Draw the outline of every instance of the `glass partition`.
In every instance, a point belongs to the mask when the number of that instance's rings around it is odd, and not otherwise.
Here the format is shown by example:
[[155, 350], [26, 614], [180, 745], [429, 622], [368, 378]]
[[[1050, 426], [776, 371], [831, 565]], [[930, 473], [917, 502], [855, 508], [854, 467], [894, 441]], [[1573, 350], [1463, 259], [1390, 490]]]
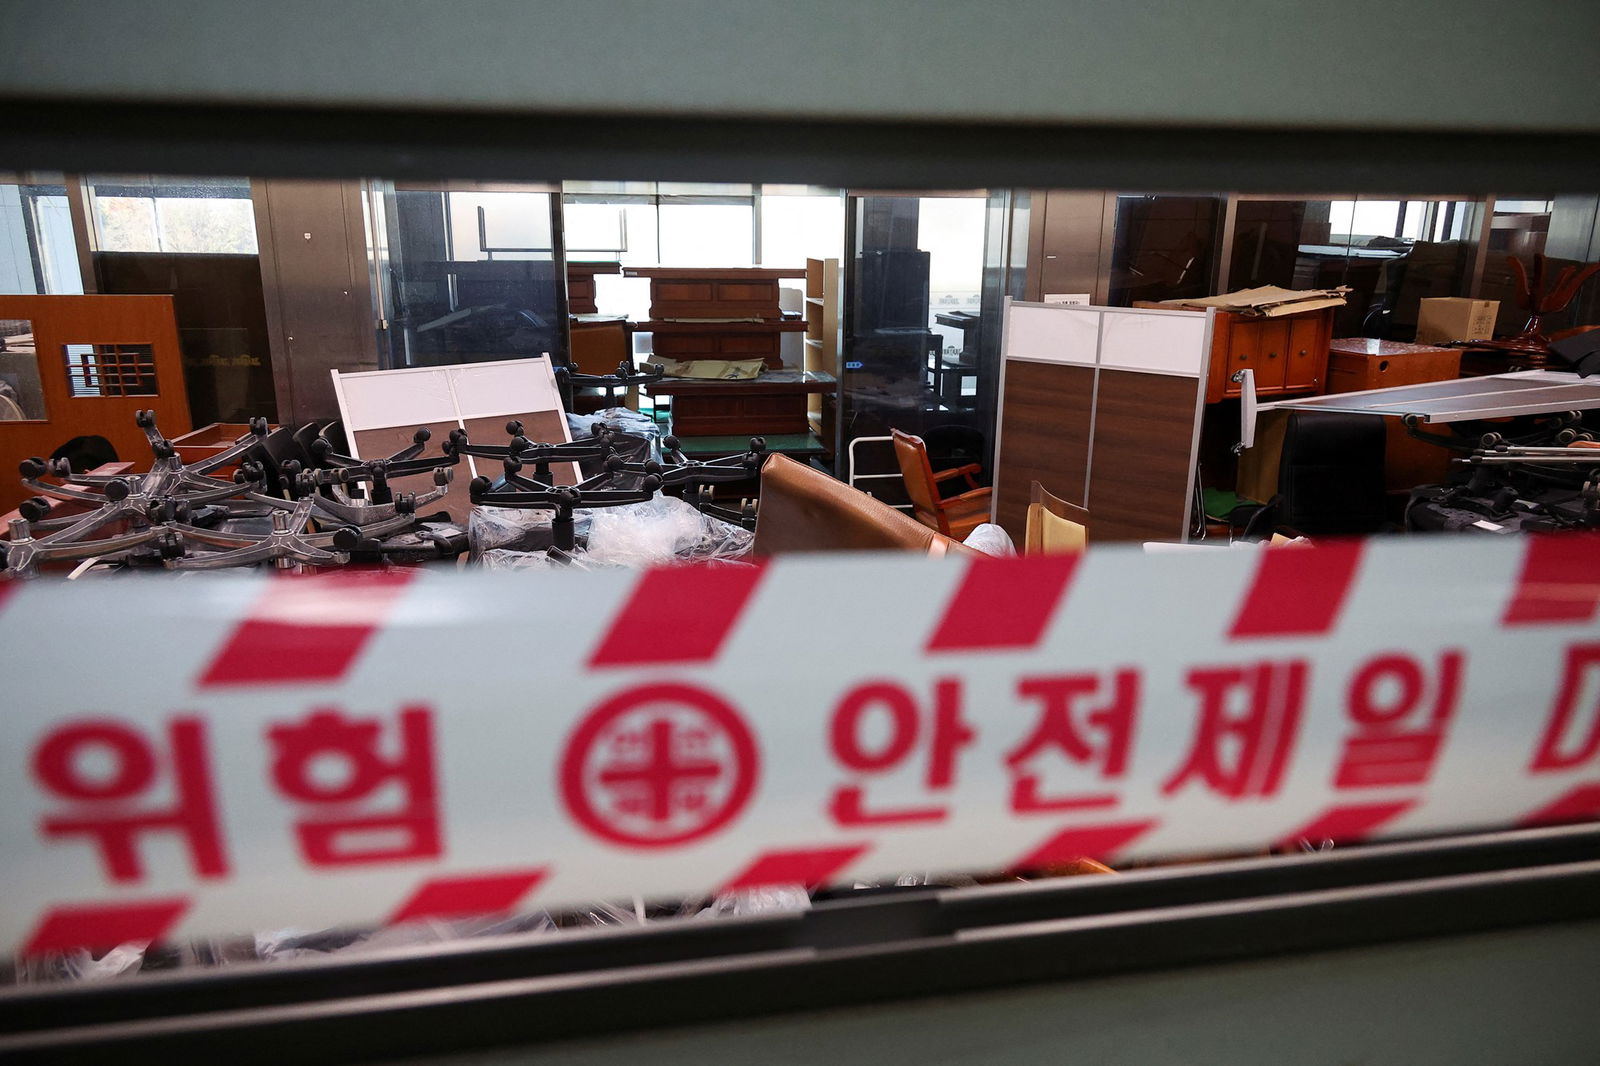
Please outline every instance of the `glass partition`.
[[1122, 195], [1115, 197], [1114, 229], [1107, 303], [1112, 306], [1130, 306], [1136, 303], [1200, 297], [1211, 295], [1217, 234], [1224, 204], [1220, 196]]
[[1229, 291], [1268, 285], [1297, 289], [1348, 286], [1352, 291], [1335, 320], [1335, 335], [1407, 340], [1414, 338], [1420, 299], [1466, 295], [1476, 254], [1481, 204], [1460, 200], [1299, 199], [1287, 197], [1240, 198], [1236, 203], [1227, 284]]
[[374, 273], [385, 321], [381, 365], [391, 368], [524, 358], [565, 351], [564, 298], [555, 198], [548, 186], [533, 186], [375, 183], [379, 206], [374, 215], [382, 219], [385, 256]]
[[[992, 386], [993, 366], [980, 359], [980, 333], [988, 242], [987, 194], [941, 196], [869, 194], [850, 196], [845, 291], [845, 341], [842, 382], [842, 445], [848, 458], [851, 440], [883, 437], [894, 428], [924, 437], [935, 469], [987, 462], [992, 430], [984, 416], [979, 396]], [[887, 443], [875, 441], [857, 447], [858, 464], [875, 472], [896, 469]], [[898, 484], [874, 481], [872, 491], [892, 503], [904, 503]]]

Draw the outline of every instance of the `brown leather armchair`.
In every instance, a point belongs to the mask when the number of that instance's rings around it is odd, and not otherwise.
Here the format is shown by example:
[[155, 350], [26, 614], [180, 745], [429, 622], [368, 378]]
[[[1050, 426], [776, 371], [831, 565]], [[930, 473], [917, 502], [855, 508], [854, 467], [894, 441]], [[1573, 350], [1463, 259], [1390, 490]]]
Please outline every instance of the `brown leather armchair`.
[[[969, 534], [978, 525], [989, 521], [992, 489], [979, 486], [974, 477], [982, 468], [972, 464], [935, 473], [932, 469], [925, 444], [921, 437], [891, 429], [895, 452], [917, 520], [947, 536], [959, 539]], [[941, 498], [939, 486], [942, 482], [962, 476], [969, 487], [967, 491], [949, 498]]]
[[761, 489], [753, 552], [759, 556], [795, 552], [897, 550], [936, 554], [977, 554], [971, 549], [872, 497], [805, 464], [775, 453], [766, 460], [761, 472]]

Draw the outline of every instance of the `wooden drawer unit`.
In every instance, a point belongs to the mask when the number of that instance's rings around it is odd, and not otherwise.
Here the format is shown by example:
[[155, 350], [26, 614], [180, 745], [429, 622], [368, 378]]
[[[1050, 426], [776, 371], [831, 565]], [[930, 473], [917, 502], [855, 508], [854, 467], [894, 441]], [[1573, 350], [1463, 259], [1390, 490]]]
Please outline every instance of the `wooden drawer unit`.
[[832, 393], [838, 386], [832, 375], [780, 370], [750, 381], [711, 381], [669, 378], [644, 387], [652, 397], [671, 396], [673, 433], [683, 437], [743, 434], [803, 434], [808, 432], [807, 399], [811, 393]]
[[1206, 401], [1212, 403], [1240, 395], [1240, 385], [1232, 380], [1232, 375], [1243, 368], [1254, 372], [1257, 395], [1266, 396], [1325, 391], [1334, 307], [1311, 312], [1274, 318], [1260, 318], [1220, 311], [1216, 315]]
[[653, 333], [652, 349], [655, 357], [680, 361], [701, 360], [742, 360], [762, 358], [770, 370], [782, 367], [782, 333], [804, 331], [807, 323], [797, 318], [762, 322], [687, 322], [650, 320], [637, 324], [636, 331]]
[[777, 320], [783, 317], [779, 301], [779, 279], [804, 277], [805, 269], [751, 268], [629, 268], [625, 276], [650, 278], [651, 284], [651, 317], [655, 319], [748, 319]]
[[680, 361], [703, 360], [740, 360], [763, 358], [769, 368], [778, 369], [781, 365], [781, 334], [776, 332], [762, 333], [657, 333], [654, 338], [653, 353], [657, 357]]

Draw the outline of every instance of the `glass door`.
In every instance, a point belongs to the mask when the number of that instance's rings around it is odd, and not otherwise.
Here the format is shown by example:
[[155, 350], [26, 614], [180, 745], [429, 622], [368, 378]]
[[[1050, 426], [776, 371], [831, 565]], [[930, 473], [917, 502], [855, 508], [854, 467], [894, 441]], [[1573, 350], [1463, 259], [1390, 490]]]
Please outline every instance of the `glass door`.
[[557, 197], [549, 186], [463, 183], [398, 183], [375, 181], [368, 183], [375, 316], [378, 326], [381, 366], [395, 368], [536, 357], [548, 353], [561, 363], [566, 356], [566, 303]]
[[[886, 438], [892, 428], [923, 436], [936, 469], [973, 463], [988, 466], [992, 429], [984, 409], [993, 390], [995, 359], [986, 353], [985, 313], [998, 315], [1003, 290], [985, 283], [990, 256], [1002, 254], [990, 237], [1008, 233], [1007, 228], [990, 226], [989, 195], [977, 192], [952, 195], [854, 194], [848, 198], [841, 442], [845, 454], [842, 475], [856, 474], [890, 474], [897, 470]], [[881, 477], [858, 485], [892, 504], [903, 504], [902, 491], [894, 477]]]

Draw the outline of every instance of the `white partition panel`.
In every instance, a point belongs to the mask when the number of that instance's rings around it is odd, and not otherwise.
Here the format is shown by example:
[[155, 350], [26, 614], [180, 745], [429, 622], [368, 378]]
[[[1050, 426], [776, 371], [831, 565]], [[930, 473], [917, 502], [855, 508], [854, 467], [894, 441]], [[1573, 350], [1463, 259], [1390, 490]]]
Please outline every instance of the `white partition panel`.
[[335, 391], [347, 431], [417, 425], [456, 420], [456, 409], [446, 368], [416, 368], [406, 370], [346, 373], [332, 371]]
[[1013, 302], [1009, 307], [1005, 330], [1004, 357], [1076, 365], [1093, 366], [1098, 359], [1100, 315], [1097, 310], [1066, 305], [1034, 305]]
[[515, 413], [560, 410], [561, 402], [551, 366], [547, 358], [469, 364], [447, 367], [460, 419], [495, 417]]
[[1136, 370], [1154, 373], [1199, 377], [1206, 371], [1209, 339], [1205, 312], [1163, 312], [1141, 309], [1104, 310], [1101, 317], [1100, 365], [1104, 368]]

